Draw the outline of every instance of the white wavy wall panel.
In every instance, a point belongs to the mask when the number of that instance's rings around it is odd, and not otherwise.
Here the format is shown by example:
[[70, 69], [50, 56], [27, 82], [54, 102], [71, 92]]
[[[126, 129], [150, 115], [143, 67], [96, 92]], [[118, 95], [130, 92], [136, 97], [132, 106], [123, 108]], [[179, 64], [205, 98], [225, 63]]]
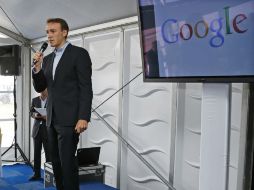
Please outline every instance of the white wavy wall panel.
[[[171, 125], [171, 91], [172, 85], [165, 83], [160, 84], [150, 83], [143, 83], [142, 74], [136, 80], [129, 85], [129, 87], [124, 90], [124, 109], [123, 132], [128, 141], [154, 168], [168, 180], [169, 178], [170, 143]], [[135, 157], [133, 153], [128, 150], [123, 152], [122, 158], [124, 156], [121, 169], [125, 168], [127, 173], [122, 175], [127, 178], [126, 186], [120, 189], [137, 190], [142, 190], [147, 189], [151, 190], [158, 189], [163, 190], [168, 188], [146, 167], [142, 164], [140, 160]], [[142, 71], [140, 44], [138, 32], [138, 28], [125, 30], [124, 69], [124, 83], [126, 83]]]
[[[175, 167], [174, 186], [179, 190], [199, 190], [200, 164], [200, 155], [203, 151], [200, 149], [201, 127], [201, 114], [202, 92], [202, 84], [180, 84], [178, 89], [178, 101], [177, 124], [176, 144]], [[241, 186], [243, 182], [243, 170], [244, 162], [245, 138], [246, 130], [244, 126], [242, 115], [244, 96], [246, 92], [243, 92], [243, 84], [232, 84], [231, 116], [230, 158], [228, 169], [228, 190], [241, 190]], [[207, 183], [207, 189], [213, 186], [211, 178], [211, 184]], [[206, 173], [210, 172], [212, 168], [206, 171]]]
[[[120, 88], [121, 80], [121, 55], [121, 35], [120, 31], [104, 31], [106, 32], [90, 35], [92, 36], [85, 36], [85, 47], [89, 52], [93, 64], [92, 68], [93, 72], [92, 78], [94, 98], [93, 99], [93, 107], [96, 107]], [[105, 125], [95, 114], [92, 114], [91, 123], [89, 128], [83, 136], [83, 147], [97, 146], [101, 146], [100, 162], [106, 166], [106, 173], [105, 180], [106, 184], [116, 187], [117, 183], [118, 154], [118, 139]], [[120, 116], [119, 111], [120, 97], [118, 93], [112, 98], [100, 107], [97, 111], [116, 131], [118, 131], [119, 119]]]
[[178, 93], [178, 101], [177, 124], [176, 142], [175, 161], [174, 185], [177, 190], [199, 190], [199, 181], [200, 159], [200, 149], [201, 127], [201, 113], [202, 91], [202, 84], [197, 84], [190, 83], [188, 84], [179, 84]]

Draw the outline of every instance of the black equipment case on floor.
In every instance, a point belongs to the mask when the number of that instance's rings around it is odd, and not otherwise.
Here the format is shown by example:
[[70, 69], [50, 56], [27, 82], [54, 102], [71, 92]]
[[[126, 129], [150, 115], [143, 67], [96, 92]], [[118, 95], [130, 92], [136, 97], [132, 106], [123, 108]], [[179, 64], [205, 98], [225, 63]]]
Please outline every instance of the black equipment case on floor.
[[[96, 165], [90, 166], [80, 166], [79, 169], [79, 178], [80, 182], [88, 182], [92, 181], [96, 182], [100, 182], [104, 183], [105, 181], [105, 166], [100, 164]], [[44, 186], [45, 188], [55, 186], [55, 182], [53, 174], [52, 164], [50, 162], [46, 162], [44, 165]]]

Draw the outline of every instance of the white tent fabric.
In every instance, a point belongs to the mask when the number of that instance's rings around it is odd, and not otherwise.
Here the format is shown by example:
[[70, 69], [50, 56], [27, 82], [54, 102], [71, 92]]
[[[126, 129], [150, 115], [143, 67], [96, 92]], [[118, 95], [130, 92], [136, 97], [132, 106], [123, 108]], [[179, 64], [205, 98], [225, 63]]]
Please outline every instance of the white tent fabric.
[[102, 23], [120, 19], [137, 15], [137, 9], [136, 0], [46, 0], [42, 1], [36, 0], [0, 0], [0, 26], [7, 29], [28, 39], [34, 39], [39, 38], [45, 36], [45, 30], [44, 28], [46, 19], [50, 17], [60, 17], [65, 19], [70, 25], [70, 30], [82, 28]]

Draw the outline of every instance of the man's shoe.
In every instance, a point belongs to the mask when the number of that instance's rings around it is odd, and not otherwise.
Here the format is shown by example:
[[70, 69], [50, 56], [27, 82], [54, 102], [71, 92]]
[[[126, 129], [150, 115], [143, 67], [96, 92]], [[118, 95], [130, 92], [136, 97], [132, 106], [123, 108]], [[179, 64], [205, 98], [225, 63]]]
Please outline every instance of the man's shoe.
[[41, 178], [41, 176], [37, 175], [33, 175], [29, 180], [30, 181], [34, 181], [42, 179]]

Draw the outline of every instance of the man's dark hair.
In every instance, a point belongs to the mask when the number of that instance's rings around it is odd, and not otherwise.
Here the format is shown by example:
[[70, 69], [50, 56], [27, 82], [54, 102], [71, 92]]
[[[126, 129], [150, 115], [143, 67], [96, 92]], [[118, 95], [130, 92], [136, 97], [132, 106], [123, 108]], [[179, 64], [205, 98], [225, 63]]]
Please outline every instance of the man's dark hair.
[[66, 30], [67, 31], [67, 35], [66, 38], [68, 36], [69, 28], [68, 24], [67, 23], [64, 19], [60, 18], [49, 18], [48, 20], [47, 18], [47, 23], [59, 23], [61, 27], [62, 30]]

